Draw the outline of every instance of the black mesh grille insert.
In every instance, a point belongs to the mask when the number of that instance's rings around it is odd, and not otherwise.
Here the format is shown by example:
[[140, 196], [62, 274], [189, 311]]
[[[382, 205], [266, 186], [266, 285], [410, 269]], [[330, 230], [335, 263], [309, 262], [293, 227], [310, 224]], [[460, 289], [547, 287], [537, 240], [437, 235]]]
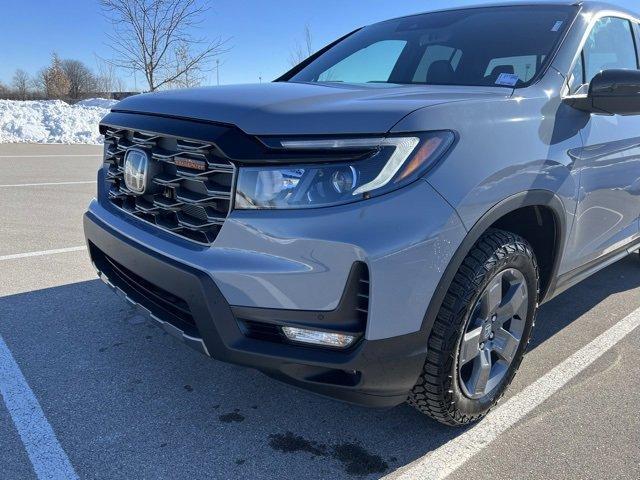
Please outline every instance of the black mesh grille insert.
[[159, 318], [176, 326], [189, 335], [196, 338], [200, 337], [196, 324], [188, 304], [185, 300], [163, 289], [139, 276], [114, 260], [90, 243], [91, 256], [97, 268], [107, 276], [109, 281], [126, 293], [133, 300], [147, 309]]
[[248, 337], [261, 340], [265, 340], [275, 342], [282, 342], [287, 340], [278, 325], [248, 320], [240, 320], [239, 323], [244, 334]]
[[[214, 241], [230, 210], [235, 168], [214, 144], [125, 129], [107, 128], [105, 132], [105, 147], [106, 187], [110, 201], [117, 207], [134, 216], [180, 236], [199, 243], [210, 244]], [[124, 166], [126, 150], [133, 147], [150, 153], [154, 173], [151, 190], [143, 195], [136, 195], [126, 187], [124, 179]]]

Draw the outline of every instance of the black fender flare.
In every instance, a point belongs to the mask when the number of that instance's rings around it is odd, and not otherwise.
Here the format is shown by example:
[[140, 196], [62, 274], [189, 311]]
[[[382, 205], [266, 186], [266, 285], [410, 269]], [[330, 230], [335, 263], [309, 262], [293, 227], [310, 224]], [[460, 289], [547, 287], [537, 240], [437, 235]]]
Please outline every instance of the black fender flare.
[[567, 235], [566, 212], [564, 205], [560, 199], [554, 192], [547, 190], [530, 190], [513, 195], [496, 204], [479, 219], [468, 232], [466, 236], [454, 254], [438, 284], [432, 297], [423, 321], [421, 330], [428, 335], [434, 323], [446, 294], [454, 277], [462, 263], [477, 241], [488, 228], [501, 218], [514, 211], [524, 207], [541, 206], [548, 207], [553, 213], [555, 224], [555, 234], [554, 259], [549, 284], [540, 294], [540, 304], [551, 298], [556, 288], [558, 267], [559, 268], [564, 250]]

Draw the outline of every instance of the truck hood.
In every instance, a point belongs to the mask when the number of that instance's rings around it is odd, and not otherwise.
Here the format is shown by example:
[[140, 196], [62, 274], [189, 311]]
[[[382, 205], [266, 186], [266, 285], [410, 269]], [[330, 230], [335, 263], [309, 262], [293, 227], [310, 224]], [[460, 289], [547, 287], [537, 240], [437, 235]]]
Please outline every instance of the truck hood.
[[475, 99], [503, 97], [511, 95], [513, 89], [486, 87], [426, 86], [404, 86], [385, 84], [354, 85], [344, 84], [314, 84], [277, 82], [264, 84], [209, 87], [152, 93], [128, 97], [113, 107], [113, 111], [180, 117], [203, 121], [232, 124], [249, 134], [261, 135], [332, 134], [384, 134], [408, 114], [416, 110], [434, 105]]

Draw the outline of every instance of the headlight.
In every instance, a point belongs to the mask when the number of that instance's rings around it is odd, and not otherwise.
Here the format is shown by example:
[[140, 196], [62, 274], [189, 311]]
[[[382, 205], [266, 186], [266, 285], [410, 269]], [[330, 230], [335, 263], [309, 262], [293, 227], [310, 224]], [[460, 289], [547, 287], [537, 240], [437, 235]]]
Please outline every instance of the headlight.
[[366, 159], [343, 163], [321, 162], [283, 166], [243, 167], [239, 169], [235, 201], [235, 209], [290, 209], [320, 207], [348, 203], [379, 195], [401, 187], [416, 180], [448, 150], [455, 140], [455, 135], [448, 130], [423, 134], [397, 137], [323, 140], [300, 140], [282, 141], [281, 145], [289, 153], [293, 151], [321, 152], [334, 154], [341, 151], [368, 150], [372, 152]]

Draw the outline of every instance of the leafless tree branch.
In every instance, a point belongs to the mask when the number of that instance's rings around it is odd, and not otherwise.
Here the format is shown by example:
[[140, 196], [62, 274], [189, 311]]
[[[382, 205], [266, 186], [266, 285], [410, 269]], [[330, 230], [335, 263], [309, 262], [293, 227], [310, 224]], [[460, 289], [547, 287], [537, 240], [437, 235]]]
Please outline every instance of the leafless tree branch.
[[23, 70], [19, 69], [15, 72], [12, 83], [14, 89], [20, 100], [25, 100], [28, 98], [31, 81], [29, 75]]
[[304, 30], [304, 39], [303, 44], [297, 41], [294, 47], [290, 52], [290, 56], [289, 61], [292, 66], [296, 66], [309, 57], [314, 53], [313, 44], [313, 38], [310, 26], [306, 23]]
[[113, 32], [107, 36], [115, 56], [108, 61], [117, 68], [143, 72], [150, 91], [154, 91], [165, 86], [190, 84], [201, 77], [201, 72], [213, 68], [207, 64], [215, 58], [228, 51], [227, 40], [221, 38], [211, 41], [207, 41], [194, 35], [203, 20], [203, 15], [209, 8], [199, 0], [100, 0], [103, 13], [113, 26]]

